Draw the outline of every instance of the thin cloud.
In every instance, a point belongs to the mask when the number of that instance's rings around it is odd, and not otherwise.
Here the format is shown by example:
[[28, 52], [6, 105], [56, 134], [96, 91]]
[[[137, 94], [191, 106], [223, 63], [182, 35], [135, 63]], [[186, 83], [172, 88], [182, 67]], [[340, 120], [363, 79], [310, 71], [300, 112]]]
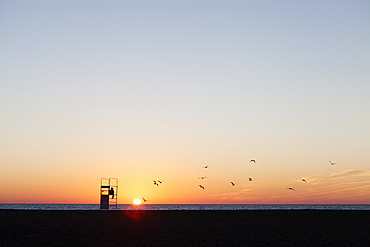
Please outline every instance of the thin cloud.
[[331, 192], [336, 193], [346, 191], [353, 190], [357, 190], [366, 188], [370, 186], [370, 185], [363, 185], [365, 186], [360, 186], [348, 188], [340, 189], [333, 191]]
[[367, 170], [346, 170], [338, 173], [334, 173], [328, 176], [327, 178], [336, 178], [345, 176], [352, 175], [368, 173], [370, 172]]
[[221, 201], [227, 200], [230, 199], [240, 199], [244, 197], [242, 196], [252, 191], [251, 189], [244, 189], [237, 192], [224, 193], [215, 195], [215, 197], [219, 197]]
[[215, 196], [224, 197], [229, 197], [238, 196], [246, 193], [252, 191], [251, 189], [245, 189], [241, 190], [237, 192], [224, 193], [215, 195]]

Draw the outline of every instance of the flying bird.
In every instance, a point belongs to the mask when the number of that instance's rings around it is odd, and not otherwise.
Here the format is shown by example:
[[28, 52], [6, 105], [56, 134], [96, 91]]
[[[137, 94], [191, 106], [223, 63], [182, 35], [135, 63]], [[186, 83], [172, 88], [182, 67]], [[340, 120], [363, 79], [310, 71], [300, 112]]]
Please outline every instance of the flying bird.
[[208, 166], [203, 166], [203, 168], [208, 168], [210, 166], [206, 165]]
[[204, 179], [208, 177], [206, 177], [200, 177], [197, 179]]
[[329, 161], [331, 165], [335, 165], [337, 163], [334, 163], [329, 160]]
[[250, 180], [248, 181], [252, 181], [252, 178], [251, 177], [247, 178]]
[[164, 181], [162, 180], [163, 181], [158, 180], [153, 180], [154, 185], [159, 186], [159, 184], [160, 184]]
[[256, 160], [252, 159], [249, 161], [252, 162], [256, 163]]
[[290, 187], [289, 188], [285, 188], [289, 190], [295, 191], [295, 189]]
[[306, 183], [308, 182], [304, 179], [301, 180]]
[[235, 186], [235, 183], [231, 181], [232, 182], [230, 182], [232, 186]]
[[146, 200], [143, 196], [142, 198], [144, 203], [148, 201], [149, 200]]
[[206, 188], [204, 186], [200, 185], [198, 185], [200, 188], [204, 190]]

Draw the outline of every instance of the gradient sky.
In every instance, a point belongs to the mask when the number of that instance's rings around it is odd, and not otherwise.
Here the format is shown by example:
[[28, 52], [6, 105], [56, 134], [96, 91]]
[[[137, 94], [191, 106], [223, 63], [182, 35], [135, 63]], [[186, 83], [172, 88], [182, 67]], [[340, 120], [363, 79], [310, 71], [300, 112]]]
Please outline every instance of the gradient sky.
[[[75, 1], [0, 1], [0, 189], [0, 203], [99, 203], [100, 177], [115, 177], [119, 179], [118, 203], [131, 203], [134, 198], [146, 197], [149, 203], [370, 203], [370, 2], [366, 0], [298, 1], [194, 1]], [[153, 185], [152, 179], [165, 181], [159, 187]], [[207, 189], [201, 191], [199, 183]], [[199, 176], [209, 177], [200, 181]], [[250, 159], [258, 160], [255, 165]]]

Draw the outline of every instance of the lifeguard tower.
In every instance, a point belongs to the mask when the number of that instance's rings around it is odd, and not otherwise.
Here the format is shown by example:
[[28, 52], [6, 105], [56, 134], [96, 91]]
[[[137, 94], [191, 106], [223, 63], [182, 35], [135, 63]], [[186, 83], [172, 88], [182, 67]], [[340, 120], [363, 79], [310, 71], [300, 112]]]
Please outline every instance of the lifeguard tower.
[[102, 209], [109, 210], [110, 204], [116, 205], [115, 206], [117, 211], [117, 205], [118, 185], [118, 179], [110, 177], [111, 178], [101, 178], [100, 195], [100, 209]]

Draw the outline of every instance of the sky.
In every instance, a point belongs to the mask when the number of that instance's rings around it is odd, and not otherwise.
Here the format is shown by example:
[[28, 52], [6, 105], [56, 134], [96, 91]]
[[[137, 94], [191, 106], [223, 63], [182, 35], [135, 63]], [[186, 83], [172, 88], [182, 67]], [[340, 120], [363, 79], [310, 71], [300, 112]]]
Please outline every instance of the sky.
[[[145, 197], [152, 204], [201, 203], [229, 204], [324, 203], [370, 203], [370, 1], [364, 0], [292, 1], [211, 1], [207, 0], [167, 1], [17, 1], [1, 0], [0, 5], [0, 187], [0, 203], [99, 203], [100, 178], [118, 178], [118, 203], [132, 203], [132, 199]], [[160, 186], [155, 186], [152, 180], [164, 180]]]

